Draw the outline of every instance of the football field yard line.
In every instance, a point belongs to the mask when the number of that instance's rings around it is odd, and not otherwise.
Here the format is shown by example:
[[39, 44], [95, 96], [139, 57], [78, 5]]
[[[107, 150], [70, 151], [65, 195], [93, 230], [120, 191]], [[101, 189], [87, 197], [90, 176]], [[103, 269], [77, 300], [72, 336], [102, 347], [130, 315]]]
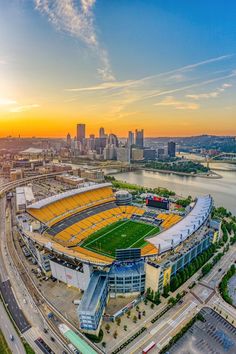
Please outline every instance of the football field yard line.
[[122, 226], [123, 226], [129, 222], [130, 221], [129, 218], [126, 222], [122, 223], [116, 227], [111, 230], [108, 231], [104, 234], [103, 234], [94, 240], [90, 241], [86, 246], [85, 244], [85, 247], [90, 246], [88, 245], [92, 244], [97, 241], [101, 238], [102, 238], [108, 234], [121, 227]]
[[143, 238], [143, 240], [146, 242], [144, 239], [146, 239], [144, 238], [148, 236], [148, 234], [150, 234], [156, 227], [155, 226], [150, 230], [146, 233], [146, 234], [142, 236], [131, 245], [128, 247], [131, 248], [138, 242]]

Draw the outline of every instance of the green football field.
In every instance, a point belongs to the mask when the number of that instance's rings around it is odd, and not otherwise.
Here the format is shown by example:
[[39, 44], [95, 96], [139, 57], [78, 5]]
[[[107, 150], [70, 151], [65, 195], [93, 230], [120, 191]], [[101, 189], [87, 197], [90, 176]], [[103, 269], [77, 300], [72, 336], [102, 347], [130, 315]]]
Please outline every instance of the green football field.
[[116, 249], [135, 248], [140, 248], [144, 247], [147, 243], [144, 239], [153, 235], [159, 232], [159, 227], [154, 226], [147, 224], [129, 220], [121, 220], [105, 227], [91, 235], [86, 239], [81, 246], [89, 250], [111, 257], [115, 257], [115, 253]]

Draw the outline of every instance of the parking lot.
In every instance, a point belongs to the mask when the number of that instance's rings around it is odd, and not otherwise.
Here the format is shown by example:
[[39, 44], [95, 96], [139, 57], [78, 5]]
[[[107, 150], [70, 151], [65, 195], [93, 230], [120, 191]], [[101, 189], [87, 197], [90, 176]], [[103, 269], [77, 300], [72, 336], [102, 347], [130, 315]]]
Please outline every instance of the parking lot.
[[214, 311], [208, 308], [201, 309], [201, 312], [205, 318], [205, 322], [200, 321], [196, 321], [194, 325], [169, 349], [169, 354], [187, 354], [191, 353], [198, 354], [224, 354], [222, 353], [235, 354], [236, 352], [236, 331], [235, 327], [230, 324]]

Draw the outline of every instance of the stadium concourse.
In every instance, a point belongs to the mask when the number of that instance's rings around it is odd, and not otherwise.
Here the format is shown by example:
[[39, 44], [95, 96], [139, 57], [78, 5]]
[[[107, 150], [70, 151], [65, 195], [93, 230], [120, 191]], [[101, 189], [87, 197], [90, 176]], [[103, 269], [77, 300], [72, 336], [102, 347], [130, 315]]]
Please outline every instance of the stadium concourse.
[[[80, 329], [91, 334], [98, 335], [109, 296], [115, 297], [120, 294], [127, 296], [143, 294], [148, 288], [161, 293], [176, 272], [182, 269], [210, 246], [216, 238], [216, 231], [211, 228], [210, 221], [213, 202], [210, 196], [199, 197], [185, 212], [185, 216], [180, 216], [178, 211], [174, 212], [158, 208], [149, 207], [147, 204], [143, 207], [132, 204], [132, 199], [122, 191], [122, 193], [114, 192], [110, 183], [100, 183], [74, 189], [38, 201], [27, 206], [27, 213], [19, 218], [18, 229], [26, 247], [45, 274], [83, 291], [84, 295], [77, 309]], [[164, 200], [169, 209], [170, 201]], [[157, 201], [161, 206], [161, 197]]]

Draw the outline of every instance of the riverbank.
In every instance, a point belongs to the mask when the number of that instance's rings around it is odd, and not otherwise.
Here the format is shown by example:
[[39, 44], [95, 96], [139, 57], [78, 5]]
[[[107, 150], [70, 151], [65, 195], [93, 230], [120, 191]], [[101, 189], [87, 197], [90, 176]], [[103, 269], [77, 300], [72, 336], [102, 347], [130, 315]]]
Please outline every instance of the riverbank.
[[168, 190], [172, 190], [178, 195], [185, 199], [189, 195], [195, 197], [200, 195], [211, 194], [213, 197], [216, 206], [221, 206], [223, 205], [235, 215], [236, 215], [236, 171], [221, 171], [222, 178], [214, 179], [195, 177], [171, 174], [165, 174], [163, 173], [141, 170], [120, 173], [115, 175], [116, 179], [125, 181], [129, 183], [140, 185], [152, 188], [161, 187], [167, 188]]
[[223, 177], [217, 173], [212, 171], [210, 173], [212, 174], [207, 174], [193, 173], [181, 172], [169, 170], [165, 170], [150, 168], [143, 168], [143, 170], [151, 172], [156, 172], [166, 174], [173, 174], [182, 176], [195, 177], [205, 178], [212, 179], [219, 179]]

